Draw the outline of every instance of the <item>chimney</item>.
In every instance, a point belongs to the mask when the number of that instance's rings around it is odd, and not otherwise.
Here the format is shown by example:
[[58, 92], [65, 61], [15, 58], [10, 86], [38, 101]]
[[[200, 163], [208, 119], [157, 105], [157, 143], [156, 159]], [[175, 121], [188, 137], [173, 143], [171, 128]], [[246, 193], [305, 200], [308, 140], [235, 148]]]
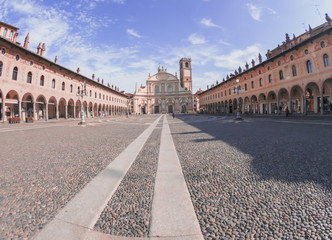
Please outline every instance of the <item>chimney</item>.
[[253, 58], [251, 62], [252, 63], [252, 67], [256, 66], [255, 65], [255, 62]]
[[247, 71], [249, 69], [249, 65], [246, 61], [246, 65], [245, 66]]
[[104, 79], [102, 79], [102, 83], [104, 86]]
[[95, 78], [95, 74], [92, 74], [92, 80], [96, 79]]
[[54, 62], [57, 63], [58, 59], [58, 57], [56, 55]]
[[99, 84], [100, 80], [99, 77], [98, 77], [97, 81]]
[[262, 63], [262, 56], [259, 52], [258, 59], [259, 57], [259, 63]]
[[43, 43], [41, 51], [41, 54], [39, 55], [43, 56], [45, 49], [45, 43]]
[[77, 71], [78, 75], [80, 72], [80, 68], [78, 66]]
[[37, 54], [40, 55], [41, 54], [42, 44], [41, 42], [40, 42], [37, 48]]
[[24, 47], [23, 45], [24, 48], [28, 48], [29, 40], [29, 32], [26, 36], [24, 43]]

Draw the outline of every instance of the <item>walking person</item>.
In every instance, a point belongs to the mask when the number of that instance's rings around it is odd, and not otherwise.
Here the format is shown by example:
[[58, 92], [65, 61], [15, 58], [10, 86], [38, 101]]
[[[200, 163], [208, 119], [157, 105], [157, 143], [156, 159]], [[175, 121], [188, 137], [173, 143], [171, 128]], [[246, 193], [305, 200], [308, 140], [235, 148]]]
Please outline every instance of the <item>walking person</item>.
[[174, 112], [172, 114], [174, 120], [175, 115]]
[[286, 116], [287, 118], [289, 114], [289, 110], [287, 105], [286, 110]]

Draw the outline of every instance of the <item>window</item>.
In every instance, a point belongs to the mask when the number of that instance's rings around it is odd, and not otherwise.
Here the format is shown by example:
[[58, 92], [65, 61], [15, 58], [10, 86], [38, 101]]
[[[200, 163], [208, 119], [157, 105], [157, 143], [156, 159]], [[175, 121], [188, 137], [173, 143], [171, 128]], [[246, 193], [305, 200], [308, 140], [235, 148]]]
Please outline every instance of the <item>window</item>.
[[9, 38], [10, 39], [12, 39], [13, 35], [13, 31], [10, 31]]
[[97, 93], [95, 91], [95, 98], [97, 98]]
[[52, 82], [52, 86], [50, 87], [55, 88], [55, 79], [53, 79]]
[[167, 90], [168, 92], [172, 92], [173, 91], [173, 87], [169, 85]]
[[42, 75], [40, 79], [40, 86], [44, 86], [44, 76]]
[[229, 95], [231, 95], [231, 89], [229, 89]]
[[227, 96], [227, 91], [225, 89], [225, 96]]
[[92, 95], [92, 91], [90, 89], [90, 98]]
[[297, 76], [296, 66], [294, 64], [292, 67], [292, 72], [293, 76]]
[[272, 83], [272, 75], [270, 74], [268, 78], [269, 78], [269, 83]]
[[281, 64], [280, 60], [279, 62], [278, 60], [278, 66], [282, 65]]
[[70, 87], [70, 91], [72, 94], [73, 90], [73, 85], [71, 83]]
[[2, 73], [3, 64], [0, 60], [0, 75], [1, 77]]
[[294, 59], [293, 55], [291, 55], [290, 58], [291, 61], [295, 60]]
[[[323, 58], [324, 64], [325, 67], [330, 66], [330, 62], [329, 57], [327, 54], [324, 54]], [[0, 74], [1, 76], [1, 72]]]
[[65, 91], [65, 82], [62, 82], [62, 91]]
[[80, 87], [78, 86], [77, 90], [77, 94], [80, 94]]
[[261, 74], [261, 70], [259, 70], [259, 74]]
[[101, 93], [99, 93], [99, 99], [101, 99]]
[[262, 78], [260, 78], [259, 81], [259, 85], [262, 86], [263, 86]]
[[155, 86], [155, 93], [159, 93], [159, 87], [157, 86]]
[[269, 65], [268, 68], [269, 71], [271, 69]]
[[6, 37], [7, 33], [7, 28], [5, 28], [3, 32], [3, 37]]
[[254, 88], [254, 81], [251, 81], [251, 88]]
[[247, 84], [245, 84], [245, 91], [247, 91]]
[[188, 62], [186, 62], [185, 65], [186, 68], [190, 67], [189, 66]]
[[18, 70], [18, 68], [16, 67], [14, 67], [12, 76], [12, 80], [17, 80]]
[[308, 49], [306, 49], [305, 52], [306, 56], [309, 52]]
[[32, 74], [30, 71], [27, 76], [27, 83], [31, 83], [30, 84], [32, 83]]
[[1, 51], [3, 55], [7, 52], [6, 51], [3, 47]]
[[326, 47], [324, 46], [326, 46], [324, 41], [321, 42], [321, 47], [324, 48]]
[[18, 56], [20, 55], [16, 55], [16, 57], [15, 57], [17, 61], [18, 61], [20, 57]]
[[307, 63], [307, 69], [308, 73], [312, 73], [313, 71], [312, 64], [310, 60], [308, 60]]
[[281, 69], [279, 72], [279, 79], [282, 80], [284, 79], [283, 72]]

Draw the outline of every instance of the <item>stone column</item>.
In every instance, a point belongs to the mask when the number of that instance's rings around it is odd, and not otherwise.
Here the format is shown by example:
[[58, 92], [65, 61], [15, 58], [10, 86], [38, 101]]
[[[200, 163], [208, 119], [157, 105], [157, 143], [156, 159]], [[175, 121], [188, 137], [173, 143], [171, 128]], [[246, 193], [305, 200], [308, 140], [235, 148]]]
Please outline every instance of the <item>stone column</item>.
[[320, 95], [321, 99], [321, 103], [320, 101], [321, 107], [321, 115], [325, 114], [324, 113], [324, 109], [322, 108], [324, 108], [323, 101], [323, 89], [321, 92], [321, 97]]
[[267, 98], [266, 102], [267, 106], [267, 110], [266, 108], [267, 114], [268, 116], [270, 113], [270, 109], [268, 97]]
[[280, 104], [279, 95], [277, 95], [277, 113], [280, 114], [281, 114], [280, 108]]
[[7, 120], [6, 117], [6, 109], [5, 102], [5, 98], [3, 98], [2, 101], [2, 112], [3, 118], [2, 119], [3, 123]]
[[65, 119], [68, 119], [68, 106], [66, 103], [65, 108]]
[[48, 119], [48, 104], [45, 102], [44, 106], [45, 104], [45, 121], [49, 120]]
[[59, 106], [57, 106], [59, 105], [55, 106], [56, 116], [57, 121], [59, 118]]
[[302, 102], [303, 100], [302, 108], [302, 112], [301, 110], [302, 114], [307, 114], [306, 98], [305, 92], [302, 96]]
[[[18, 104], [19, 116], [21, 119], [22, 115], [21, 104], [19, 100], [18, 99]], [[23, 121], [23, 119], [20, 120]]]

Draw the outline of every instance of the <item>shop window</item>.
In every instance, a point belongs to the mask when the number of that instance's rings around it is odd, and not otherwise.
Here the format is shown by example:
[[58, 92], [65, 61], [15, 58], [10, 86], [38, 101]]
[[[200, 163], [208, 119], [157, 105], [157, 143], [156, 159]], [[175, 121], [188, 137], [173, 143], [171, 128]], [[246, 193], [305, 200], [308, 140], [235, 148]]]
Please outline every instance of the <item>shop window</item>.
[[330, 62], [329, 57], [327, 54], [324, 54], [323, 58], [324, 64], [325, 67], [330, 66]]
[[16, 67], [14, 67], [12, 76], [12, 80], [17, 80], [18, 70], [18, 68]]
[[30, 84], [32, 83], [32, 74], [30, 71], [27, 76], [27, 83], [31, 83]]
[[281, 69], [279, 72], [279, 79], [282, 80], [284, 79], [283, 71]]
[[294, 64], [292, 67], [292, 72], [293, 76], [297, 76], [297, 72], [296, 67]]
[[307, 71], [308, 73], [312, 73], [313, 71], [313, 69], [312, 64], [310, 60], [308, 60], [307, 63]]

